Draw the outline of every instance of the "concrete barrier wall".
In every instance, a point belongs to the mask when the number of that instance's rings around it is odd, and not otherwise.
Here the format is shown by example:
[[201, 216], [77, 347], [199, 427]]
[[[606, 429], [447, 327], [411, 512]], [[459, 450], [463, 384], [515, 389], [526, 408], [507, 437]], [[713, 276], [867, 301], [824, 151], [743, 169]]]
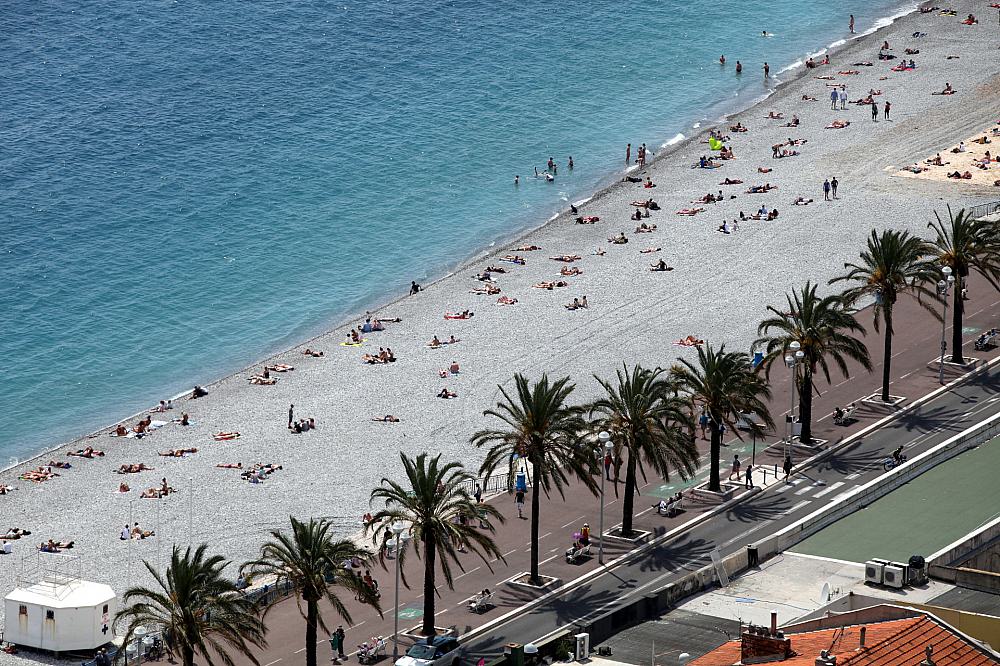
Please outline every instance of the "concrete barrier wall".
[[989, 571], [1000, 571], [989, 566], [993, 563], [993, 553], [1000, 544], [1000, 517], [983, 526], [969, 535], [960, 539], [934, 554], [928, 560], [929, 565], [939, 565], [952, 567], [963, 566]]

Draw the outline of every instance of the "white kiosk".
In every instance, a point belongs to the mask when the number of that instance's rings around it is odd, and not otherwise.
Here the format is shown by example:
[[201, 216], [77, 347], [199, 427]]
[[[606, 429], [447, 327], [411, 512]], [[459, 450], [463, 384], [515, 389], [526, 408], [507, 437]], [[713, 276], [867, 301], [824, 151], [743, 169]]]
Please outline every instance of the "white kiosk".
[[5, 612], [4, 640], [15, 645], [56, 652], [90, 651], [108, 643], [113, 637], [111, 625], [116, 609], [116, 595], [110, 586], [84, 580], [68, 572], [75, 569], [79, 572], [79, 561], [77, 557], [62, 554], [38, 553], [35, 563], [29, 567], [27, 562], [22, 561], [22, 571], [13, 590], [4, 598]]

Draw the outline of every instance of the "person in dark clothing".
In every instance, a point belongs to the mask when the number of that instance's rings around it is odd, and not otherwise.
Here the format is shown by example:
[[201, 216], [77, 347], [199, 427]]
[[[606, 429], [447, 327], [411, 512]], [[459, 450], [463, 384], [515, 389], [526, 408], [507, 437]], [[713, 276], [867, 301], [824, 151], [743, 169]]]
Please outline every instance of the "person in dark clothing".
[[745, 488], [753, 488], [754, 486], [752, 476], [753, 467], [751, 464], [747, 464], [745, 474]]

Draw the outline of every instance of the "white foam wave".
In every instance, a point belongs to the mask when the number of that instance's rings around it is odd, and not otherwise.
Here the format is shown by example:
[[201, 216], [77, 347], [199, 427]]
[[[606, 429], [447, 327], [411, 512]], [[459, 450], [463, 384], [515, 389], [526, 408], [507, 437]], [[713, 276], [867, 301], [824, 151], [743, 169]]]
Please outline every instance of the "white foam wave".
[[678, 143], [683, 140], [684, 140], [685, 136], [683, 133], [677, 133], [676, 135], [662, 145], [661, 147], [665, 147], [674, 145]]

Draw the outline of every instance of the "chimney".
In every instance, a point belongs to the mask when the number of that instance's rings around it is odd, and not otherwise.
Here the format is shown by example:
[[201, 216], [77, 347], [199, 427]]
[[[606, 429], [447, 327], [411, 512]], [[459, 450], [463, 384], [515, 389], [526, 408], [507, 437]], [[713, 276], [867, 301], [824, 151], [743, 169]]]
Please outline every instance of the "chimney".
[[828, 650], [822, 650], [820, 654], [815, 661], [815, 666], [836, 666], [836, 656], [831, 654], [830, 654]]
[[866, 626], [861, 626], [860, 630], [859, 649], [865, 649], [866, 630]]
[[[756, 627], [752, 625], [746, 628], [741, 636], [741, 664], [752, 664], [785, 660], [792, 655], [791, 639], [772, 634], [767, 627]], [[776, 614], [772, 614], [772, 625], [776, 625]]]
[[771, 636], [775, 636], [777, 633], [777, 612], [770, 612], [770, 632]]
[[921, 662], [920, 666], [935, 666], [935, 663], [932, 658], [933, 648], [933, 644], [928, 644], [925, 649], [925, 659]]

